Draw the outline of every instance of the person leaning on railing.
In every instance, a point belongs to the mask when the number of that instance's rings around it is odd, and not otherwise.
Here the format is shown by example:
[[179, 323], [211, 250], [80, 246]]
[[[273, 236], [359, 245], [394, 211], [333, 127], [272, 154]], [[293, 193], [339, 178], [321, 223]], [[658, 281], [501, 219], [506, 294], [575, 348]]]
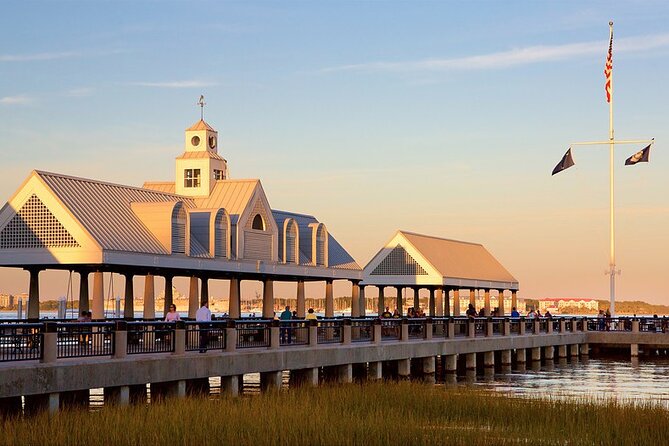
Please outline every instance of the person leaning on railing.
[[199, 327], [200, 334], [199, 339], [200, 340], [199, 347], [199, 353], [205, 353], [207, 348], [208, 340], [208, 329], [210, 325], [211, 319], [211, 312], [208, 307], [208, 301], [205, 301], [200, 308], [196, 311], [196, 321], [200, 322]]
[[317, 316], [316, 315], [313, 308], [309, 308], [307, 314], [305, 318], [305, 320], [317, 320]]

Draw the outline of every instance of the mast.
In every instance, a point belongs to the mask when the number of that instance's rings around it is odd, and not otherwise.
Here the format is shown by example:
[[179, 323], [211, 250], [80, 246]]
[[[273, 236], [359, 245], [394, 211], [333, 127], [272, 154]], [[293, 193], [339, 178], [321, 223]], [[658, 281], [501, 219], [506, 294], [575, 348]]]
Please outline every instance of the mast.
[[[615, 281], [616, 271], [615, 248], [615, 224], [614, 201], [614, 136], [613, 113], [613, 70], [611, 65], [609, 77], [610, 86], [609, 117], [610, 174], [610, 262], [609, 266], [610, 284], [610, 310], [611, 316], [615, 316]], [[612, 44], [613, 32], [613, 22], [609, 21], [610, 31], [610, 45]], [[610, 46], [609, 52], [612, 51]]]

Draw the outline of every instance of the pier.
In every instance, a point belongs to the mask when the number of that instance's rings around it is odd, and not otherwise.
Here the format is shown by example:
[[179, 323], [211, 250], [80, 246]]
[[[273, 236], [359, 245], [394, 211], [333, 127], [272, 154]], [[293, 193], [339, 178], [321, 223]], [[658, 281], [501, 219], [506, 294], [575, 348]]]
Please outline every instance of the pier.
[[212, 321], [206, 324], [190, 321], [170, 323], [159, 321], [117, 321], [82, 323], [44, 321], [0, 324], [0, 410], [4, 413], [21, 413], [23, 396], [25, 413], [55, 412], [64, 407], [88, 405], [89, 390], [103, 388], [105, 404], [126, 404], [145, 401], [148, 383], [154, 400], [209, 391], [208, 377], [221, 377], [221, 393], [238, 395], [244, 374], [260, 373], [262, 391], [281, 387], [282, 372], [290, 371], [290, 385], [317, 385], [323, 380], [346, 383], [355, 379], [374, 380], [389, 378], [434, 380], [438, 360], [440, 372], [449, 376], [500, 372], [529, 363], [589, 355], [595, 349], [623, 349], [633, 358], [642, 352], [669, 349], [669, 337], [661, 331], [662, 319], [613, 318], [602, 325], [602, 318], [449, 318], [398, 319], [356, 318], [280, 321], [249, 319]]

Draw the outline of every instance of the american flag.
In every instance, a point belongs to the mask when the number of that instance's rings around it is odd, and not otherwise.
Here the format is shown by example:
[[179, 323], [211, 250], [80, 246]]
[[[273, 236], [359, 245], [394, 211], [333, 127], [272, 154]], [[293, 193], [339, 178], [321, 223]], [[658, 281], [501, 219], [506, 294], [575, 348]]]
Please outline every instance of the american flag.
[[613, 32], [611, 31], [609, 47], [604, 72], [606, 81], [605, 82], [605, 86], [607, 104], [611, 102], [611, 95], [612, 69], [613, 65], [612, 58], [612, 52]]

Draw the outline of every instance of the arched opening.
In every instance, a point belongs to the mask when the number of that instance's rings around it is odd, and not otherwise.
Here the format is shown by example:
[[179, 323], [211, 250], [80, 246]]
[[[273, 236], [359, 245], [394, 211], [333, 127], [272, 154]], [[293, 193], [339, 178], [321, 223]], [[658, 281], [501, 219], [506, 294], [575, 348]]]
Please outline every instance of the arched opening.
[[186, 250], [185, 248], [186, 242], [186, 224], [187, 216], [186, 211], [182, 202], [177, 202], [173, 208], [171, 228], [172, 232], [171, 241], [171, 249], [172, 253], [178, 253], [185, 254]]
[[284, 234], [285, 240], [285, 255], [284, 257], [285, 263], [298, 263], [298, 228], [295, 220], [291, 219], [287, 221]]
[[265, 229], [265, 224], [263, 219], [261, 215], [260, 214], [256, 214], [253, 219], [252, 225], [252, 229], [264, 231]]
[[215, 257], [224, 258], [228, 257], [229, 245], [229, 219], [226, 211], [222, 209], [217, 212], [214, 223], [214, 253]]
[[318, 227], [316, 235], [316, 264], [322, 266], [326, 266], [327, 244], [327, 232], [325, 226], [321, 223]]

